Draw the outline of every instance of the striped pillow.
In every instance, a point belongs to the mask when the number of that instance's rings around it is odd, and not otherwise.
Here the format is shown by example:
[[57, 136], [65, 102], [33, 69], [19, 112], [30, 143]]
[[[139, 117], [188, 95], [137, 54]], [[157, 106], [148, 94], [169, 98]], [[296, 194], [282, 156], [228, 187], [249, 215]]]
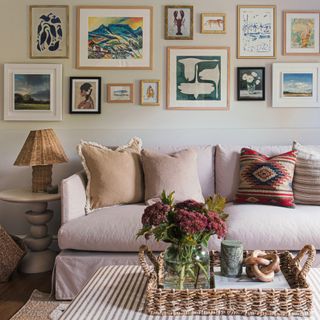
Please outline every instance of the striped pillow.
[[235, 203], [248, 203], [274, 205], [288, 207], [294, 207], [294, 199], [293, 195], [292, 184], [296, 159], [296, 151], [292, 151], [272, 157], [268, 157], [253, 150], [246, 148], [241, 149], [240, 162], [240, 184], [236, 196]]
[[316, 205], [320, 205], [320, 149], [315, 149], [311, 147], [305, 147], [297, 142], [293, 142], [293, 150], [298, 151], [294, 178], [293, 183], [293, 189], [295, 201], [296, 203], [305, 204]]

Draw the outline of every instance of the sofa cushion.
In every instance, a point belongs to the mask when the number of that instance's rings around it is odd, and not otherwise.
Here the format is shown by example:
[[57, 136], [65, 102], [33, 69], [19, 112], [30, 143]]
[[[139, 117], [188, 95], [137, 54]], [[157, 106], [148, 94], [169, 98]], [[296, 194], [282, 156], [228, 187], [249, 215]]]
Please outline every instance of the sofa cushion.
[[278, 155], [272, 157], [268, 157], [254, 150], [247, 148], [242, 148], [240, 156], [240, 181], [238, 190], [235, 201], [237, 203], [251, 203], [273, 205], [288, 207], [294, 207], [294, 202], [292, 186], [297, 151], [291, 151]]
[[320, 205], [320, 147], [307, 147], [303, 146], [297, 142], [294, 142], [293, 149], [298, 151], [296, 167], [295, 168], [295, 173], [293, 183], [293, 187], [295, 202], [298, 203], [303, 204]]
[[318, 206], [297, 205], [294, 210], [281, 207], [272, 207], [264, 205], [245, 204], [239, 205], [229, 203], [225, 210], [229, 215], [227, 222], [228, 230], [227, 239], [231, 239], [240, 240], [243, 244], [245, 249], [250, 250], [256, 249], [269, 250], [275, 249], [280, 250], [300, 250], [306, 244], [310, 244], [315, 245], [316, 249], [320, 249], [320, 239], [319, 235], [320, 225], [320, 210]]
[[[236, 192], [239, 185], [240, 175], [239, 177], [240, 167], [240, 152], [243, 146], [237, 146], [219, 145], [216, 147], [215, 162], [216, 192], [227, 198], [228, 201], [234, 201]], [[287, 152], [292, 150], [291, 146], [247, 146], [253, 149], [260, 153], [264, 154], [270, 157], [279, 154]]]
[[174, 197], [176, 201], [183, 201], [188, 199], [192, 199], [200, 202], [204, 201], [198, 174], [197, 159], [197, 152], [192, 149], [186, 149], [175, 153], [169, 154], [160, 153], [149, 150], [142, 150], [141, 155], [145, 181], [145, 201], [148, 201], [152, 199], [160, 199], [162, 191], [164, 190], [168, 193], [175, 191]]
[[[136, 234], [142, 226], [141, 219], [143, 213], [146, 206], [142, 204], [127, 205], [108, 207], [94, 211], [93, 214], [88, 215], [71, 220], [64, 224], [59, 230], [58, 239], [60, 249], [71, 249], [87, 251], [132, 252], [138, 252], [140, 245], [147, 244], [153, 251], [163, 251], [167, 246], [161, 242], [157, 242], [152, 239], [147, 241], [142, 237], [136, 239]], [[215, 237], [211, 237], [209, 244], [210, 249], [218, 249], [220, 245], [220, 241]]]
[[141, 164], [140, 154], [142, 143], [139, 138], [133, 138], [128, 145], [113, 150], [107, 147], [95, 143], [82, 141], [78, 147], [78, 151], [82, 161], [83, 166], [87, 175], [88, 179], [86, 190], [87, 201], [86, 206], [86, 213], [90, 212], [95, 209], [119, 204], [137, 203], [143, 201], [144, 190], [142, 165]]

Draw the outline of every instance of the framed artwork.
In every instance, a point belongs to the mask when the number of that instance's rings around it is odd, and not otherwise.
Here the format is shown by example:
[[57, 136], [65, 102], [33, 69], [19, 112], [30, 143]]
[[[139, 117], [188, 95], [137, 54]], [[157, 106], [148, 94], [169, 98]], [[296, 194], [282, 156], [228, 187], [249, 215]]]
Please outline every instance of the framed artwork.
[[260, 58], [264, 59], [269, 58], [276, 58], [276, 6], [272, 5], [261, 6], [257, 5], [238, 5], [238, 47], [237, 58], [257, 59]]
[[167, 47], [167, 109], [202, 110], [225, 110], [229, 108], [229, 63], [230, 55], [228, 47]]
[[88, 7], [77, 7], [77, 31], [78, 35], [77, 54], [77, 68], [84, 69], [152, 69], [153, 53], [153, 7], [130, 7], [100, 6]]
[[85, 114], [91, 113], [94, 114], [101, 114], [101, 77], [70, 77], [70, 113]]
[[159, 106], [160, 104], [160, 80], [141, 80], [140, 83], [140, 89], [141, 105], [148, 106]]
[[30, 58], [69, 58], [69, 6], [63, 5], [33, 5], [29, 7], [29, 22], [30, 44]]
[[237, 67], [237, 83], [238, 87], [237, 94], [237, 100], [244, 100], [248, 101], [253, 100], [265, 100], [265, 67]]
[[193, 40], [193, 6], [186, 5], [176, 6], [167, 5], [165, 8], [165, 40]]
[[4, 64], [4, 120], [11, 121], [58, 121], [62, 120], [62, 64]]
[[320, 17], [320, 11], [284, 11], [284, 38], [283, 51], [284, 55], [320, 55], [320, 46], [319, 42], [320, 34], [320, 27], [319, 23]]
[[313, 107], [320, 107], [320, 63], [273, 63], [273, 107], [300, 107], [304, 108]]
[[201, 16], [201, 33], [206, 34], [225, 34], [226, 32], [226, 14], [222, 13], [202, 13]]
[[110, 103], [133, 103], [133, 92], [134, 88], [133, 83], [123, 83], [117, 84], [111, 83], [113, 84], [107, 84], [107, 102]]

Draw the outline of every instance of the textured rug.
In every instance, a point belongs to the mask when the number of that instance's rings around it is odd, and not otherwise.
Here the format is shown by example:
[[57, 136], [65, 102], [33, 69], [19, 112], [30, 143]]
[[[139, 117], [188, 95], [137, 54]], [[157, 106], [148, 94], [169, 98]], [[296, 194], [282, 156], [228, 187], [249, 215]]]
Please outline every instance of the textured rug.
[[44, 293], [37, 290], [34, 290], [26, 304], [9, 320], [58, 320], [67, 307], [68, 307], [69, 303], [62, 303], [58, 301], [54, 301], [50, 294]]

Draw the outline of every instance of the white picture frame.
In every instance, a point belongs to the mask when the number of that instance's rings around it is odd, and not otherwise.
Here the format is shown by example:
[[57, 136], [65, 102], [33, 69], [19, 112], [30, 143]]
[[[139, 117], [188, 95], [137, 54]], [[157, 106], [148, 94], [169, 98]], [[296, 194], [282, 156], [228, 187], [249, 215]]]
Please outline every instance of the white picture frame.
[[230, 81], [230, 47], [184, 47], [167, 47], [167, 109], [172, 110], [229, 110]]
[[4, 64], [4, 121], [62, 121], [62, 64]]
[[279, 108], [316, 108], [320, 107], [320, 63], [274, 63], [272, 67], [272, 107]]

